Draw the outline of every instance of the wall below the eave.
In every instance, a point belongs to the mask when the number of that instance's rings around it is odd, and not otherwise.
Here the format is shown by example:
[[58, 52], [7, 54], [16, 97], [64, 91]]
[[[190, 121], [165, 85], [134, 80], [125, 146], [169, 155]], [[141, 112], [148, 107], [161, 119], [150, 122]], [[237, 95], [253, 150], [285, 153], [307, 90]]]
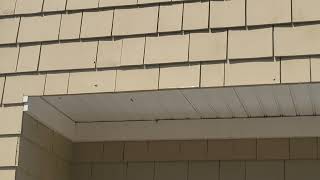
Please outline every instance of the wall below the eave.
[[297, 180], [301, 179], [316, 180], [320, 175], [319, 147], [318, 138], [314, 137], [310, 138], [250, 139], [183, 141], [156, 141], [116, 142], [77, 143], [73, 145], [73, 155], [72, 174], [73, 180], [103, 179], [126, 180], [124, 179], [135, 180], [199, 180], [247, 180], [264, 179], [287, 180]]
[[72, 151], [72, 143], [68, 140], [45, 126], [26, 114], [24, 114], [23, 121], [23, 128], [22, 135], [20, 139], [19, 155], [17, 176], [17, 180], [32, 180], [36, 179], [49, 180], [70, 180], [71, 165]]
[[18, 153], [20, 137], [21, 133], [22, 115], [22, 106], [11, 106], [9, 107], [0, 107], [0, 179], [7, 180], [15, 180], [16, 169], [18, 162]]

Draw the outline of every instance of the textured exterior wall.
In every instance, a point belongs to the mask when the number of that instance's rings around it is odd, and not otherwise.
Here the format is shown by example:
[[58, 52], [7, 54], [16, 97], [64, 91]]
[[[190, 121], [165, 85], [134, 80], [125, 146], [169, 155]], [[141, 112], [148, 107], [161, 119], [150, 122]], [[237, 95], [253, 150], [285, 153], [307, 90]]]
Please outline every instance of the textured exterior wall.
[[21, 128], [22, 124], [22, 106], [17, 106], [15, 107], [0, 107], [0, 179], [15, 180], [16, 166], [17, 168], [19, 155], [18, 153], [20, 141]]
[[19, 151], [18, 170], [16, 176], [16, 180], [43, 179], [48, 180], [60, 179], [61, 180], [70, 180], [70, 173], [72, 153], [72, 143], [68, 140], [46, 127], [35, 120], [31, 117], [25, 114], [23, 120], [23, 132], [20, 138], [19, 146]]
[[78, 143], [73, 146], [72, 180], [107, 179], [115, 179], [119, 180], [130, 179], [152, 179], [156, 180], [163, 179], [178, 179], [182, 180], [191, 179], [241, 180], [262, 179], [292, 180], [301, 179], [316, 180], [320, 175], [319, 148], [320, 146], [318, 138], [289, 138], [285, 139], [263, 139], [219, 140], [183, 141], [153, 141], [121, 142], [89, 143]]
[[[319, 26], [316, 21], [320, 15], [311, 7], [318, 6], [318, 1], [309, 1], [303, 4], [301, 0], [270, 1], [265, 0], [258, 3], [252, 0], [206, 1], [138, 1], [134, 0], [112, 1], [74, 1], [70, 0], [50, 1], [38, 0], [26, 5], [23, 1], [7, 0], [0, 2], [2, 6], [0, 24], [0, 52], [2, 59], [0, 63], [0, 88], [4, 90], [2, 104], [21, 103], [23, 95], [36, 95], [69, 94], [166, 89], [172, 88], [207, 87], [310, 82], [318, 82], [320, 78], [317, 68], [319, 63], [318, 34]], [[34, 86], [23, 86], [21, 82], [32, 82]]]
[[[55, 152], [55, 133], [39, 124], [30, 121], [31, 132], [22, 134], [22, 96], [31, 95], [76, 94], [86, 93], [155, 90], [173, 88], [214, 87], [267, 84], [320, 82], [320, 65], [319, 54], [320, 12], [317, 8], [320, 4], [318, 0], [259, 0], [197, 1], [167, 0], [0, 0], [0, 158], [0, 179], [13, 180], [19, 162], [17, 177], [24, 179], [52, 178], [42, 173], [57, 173], [61, 179], [68, 179], [68, 173], [60, 171], [62, 166], [67, 168], [69, 160], [64, 153]], [[159, 179], [166, 177], [172, 169], [179, 169], [177, 178], [193, 177], [192, 167], [211, 167], [216, 170], [210, 178], [215, 178], [232, 179], [229, 172], [238, 169], [241, 178], [244, 172], [247, 179], [254, 179], [263, 176], [276, 179], [301, 179], [306, 176], [311, 177], [319, 177], [319, 164], [317, 160], [300, 161], [292, 160], [291, 151], [286, 153], [277, 162], [268, 156], [270, 162], [258, 161], [232, 162], [216, 161], [199, 165], [183, 162], [165, 164], [149, 162], [145, 164], [123, 164], [112, 166], [112, 168], [127, 168], [125, 177], [120, 169], [119, 177], [147, 178], [153, 176]], [[93, 163], [85, 162], [75, 166], [82, 174], [79, 179], [94, 175], [95, 169], [100, 173], [103, 168]], [[40, 159], [27, 159], [28, 155], [22, 154], [30, 149]], [[29, 165], [30, 161], [43, 168], [44, 172]], [[150, 172], [144, 169], [157, 169], [141, 177], [139, 171]], [[44, 156], [51, 160], [51, 165], [41, 161]], [[317, 159], [318, 155], [308, 156], [301, 159]], [[195, 170], [195, 174], [208, 174]], [[143, 155], [138, 161], [147, 160]], [[259, 167], [268, 172], [263, 172]], [[36, 133], [44, 133], [43, 136]]]

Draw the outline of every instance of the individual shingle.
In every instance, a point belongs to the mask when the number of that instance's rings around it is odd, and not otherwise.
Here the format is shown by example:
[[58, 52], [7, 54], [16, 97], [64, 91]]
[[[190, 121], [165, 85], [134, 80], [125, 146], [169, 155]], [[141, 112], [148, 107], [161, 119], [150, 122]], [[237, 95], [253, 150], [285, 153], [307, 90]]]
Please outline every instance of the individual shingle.
[[137, 0], [100, 0], [99, 3], [99, 7], [108, 7], [119, 6], [132, 5], [137, 4]]
[[66, 9], [69, 10], [80, 9], [84, 9], [97, 8], [99, 3], [99, 0], [68, 0], [67, 3]]
[[124, 163], [119, 162], [117, 163], [102, 163], [94, 164], [92, 167], [92, 179], [95, 180], [102, 179], [100, 178], [106, 179], [121, 180], [125, 180], [125, 178], [126, 164]]
[[101, 142], [84, 142], [82, 143], [74, 143], [73, 146], [73, 162], [98, 162], [102, 160], [103, 154], [103, 143]]
[[19, 59], [18, 58], [17, 72], [24, 72], [37, 71], [39, 59], [41, 45], [37, 44], [33, 44], [35, 45], [20, 46]]
[[[5, 77], [0, 77], [0, 95], [1, 99], [0, 97], [0, 102], [2, 102], [3, 91], [4, 89]], [[3, 109], [4, 108], [0, 108], [0, 113]]]
[[4, 19], [0, 19], [0, 44], [4, 44], [15, 43], [16, 41], [18, 31], [19, 23], [20, 19], [18, 18], [8, 18]]
[[280, 139], [258, 139], [257, 144], [257, 156], [258, 160], [274, 160], [279, 159], [283, 160], [285, 159], [289, 159], [289, 139], [282, 139], [278, 138]]
[[250, 25], [272, 24], [283, 23], [287, 23], [291, 22], [291, 0], [259, 0], [261, 1], [253, 0], [247, 0], [247, 24]]
[[[6, 82], [3, 99], [3, 104], [20, 103], [23, 101], [23, 96], [38, 96], [43, 95], [44, 88], [45, 82], [45, 75], [21, 75], [17, 76], [11, 76], [7, 77]], [[32, 86], [26, 86], [26, 84], [32, 84]]]
[[79, 38], [80, 34], [81, 22], [82, 17], [82, 13], [72, 13], [70, 14], [62, 14], [61, 21], [60, 30], [59, 39], [63, 40], [64, 39], [75, 39]]
[[126, 142], [124, 150], [124, 160], [127, 161], [148, 161], [153, 160], [150, 158], [150, 154], [148, 149], [148, 145], [149, 143], [145, 141], [129, 141], [131, 142]]
[[70, 73], [69, 83], [68, 90], [68, 94], [92, 93], [103, 92], [113, 92], [115, 89], [115, 85], [116, 71], [114, 70], [109, 70], [105, 71], [89, 72], [84, 72]]
[[246, 15], [245, 17], [246, 12], [245, 11], [246, 4], [246, 0], [233, 0], [229, 1], [212, 1], [210, 4], [210, 28], [219, 28], [232, 27], [245, 26], [245, 21]]
[[129, 162], [127, 168], [127, 180], [149, 180], [154, 178], [155, 174], [154, 169], [155, 171], [155, 166], [153, 162], [133, 162]]
[[205, 63], [201, 64], [201, 87], [222, 87], [224, 84], [224, 72], [225, 64], [223, 63]]
[[318, 160], [291, 160], [285, 162], [285, 170], [286, 180], [297, 180], [304, 179], [307, 177], [308, 180], [318, 180], [320, 176], [320, 161]]
[[0, 140], [0, 166], [2, 167], [15, 166], [16, 164], [16, 156], [18, 140], [18, 137], [1, 137]]
[[0, 179], [12, 180], [16, 180], [16, 170], [14, 169], [2, 169], [4, 170], [0, 170]]
[[260, 28], [262, 29], [242, 30], [231, 30], [229, 31], [228, 42], [228, 55], [229, 59], [240, 59], [255, 58], [272, 57], [273, 55], [273, 45], [272, 32], [273, 34], [272, 28]]
[[54, 70], [78, 69], [93, 68], [95, 67], [96, 60], [97, 42], [71, 42], [73, 43], [52, 44], [42, 45], [42, 47], [40, 59], [39, 70], [43, 71]]
[[314, 21], [316, 21], [320, 20], [320, 12], [318, 8], [320, 4], [320, 1], [316, 0], [307, 0], [309, 1], [301, 0], [292, 0], [292, 17], [294, 22]]
[[66, 1], [68, 0], [44, 0], [43, 9], [44, 12], [62, 11], [65, 10], [66, 5]]
[[191, 33], [190, 36], [189, 60], [190, 61], [203, 61], [226, 60], [227, 50], [227, 32], [219, 32], [217, 33]]
[[199, 180], [197, 179], [206, 180], [219, 180], [219, 162], [217, 161], [192, 161], [189, 163], [188, 172], [188, 180]]
[[160, 67], [160, 72], [159, 89], [176, 88], [184, 88], [199, 87], [200, 73], [200, 66], [199, 64], [196, 64], [192, 65], [174, 66], [170, 66]]
[[121, 64], [122, 66], [133, 65], [139, 65], [143, 64], [144, 57], [145, 43], [146, 38], [144, 37], [140, 38], [131, 38], [123, 39], [122, 47], [121, 60]]
[[32, 0], [28, 1], [22, 0], [17, 0], [16, 3], [15, 14], [22, 14], [35, 13], [40, 12], [42, 11], [42, 7], [43, 3], [44, 0]]
[[69, 73], [55, 73], [53, 74], [47, 74], [46, 79], [46, 81], [44, 95], [52, 95], [63, 94], [67, 94], [68, 85], [69, 81]]
[[187, 170], [188, 164], [185, 162], [157, 162], [155, 165], [155, 174], [154, 179], [157, 180], [187, 180]]
[[212, 140], [208, 141], [208, 159], [213, 160], [245, 160], [256, 159], [256, 140], [254, 139], [230, 139], [228, 140]]
[[315, 24], [313, 25], [308, 25], [292, 27], [292, 26], [275, 27], [274, 32], [274, 42], [275, 56], [291, 56], [306, 55], [319, 54], [320, 48], [320, 36], [317, 35], [320, 33], [320, 26], [319, 24]]
[[116, 141], [114, 142], [106, 142], [102, 145], [104, 146], [103, 157], [104, 162], [118, 162], [123, 161], [124, 149], [124, 147], [125, 143], [123, 142]]
[[[147, 37], [146, 41], [145, 58], [145, 64], [159, 64], [163, 63], [180, 62], [184, 62], [188, 61], [189, 36], [190, 35], [171, 35], [169, 36], [151, 37]], [[174, 47], [176, 48], [171, 48]]]
[[181, 160], [206, 160], [207, 156], [207, 141], [205, 140], [188, 140], [184, 141], [180, 141], [180, 148], [181, 148], [180, 152]]
[[[21, 106], [12, 106], [10, 107], [1, 107], [0, 110], [0, 115], [2, 123], [1, 127], [0, 128], [0, 133], [1, 135], [16, 134], [21, 134], [22, 129], [22, 125], [23, 107]], [[0, 95], [2, 95], [2, 93], [4, 82], [4, 78], [0, 78], [0, 89], [1, 87], [0, 93], [1, 91]], [[0, 99], [1, 101], [1, 97]]]
[[225, 85], [229, 86], [238, 85], [242, 85], [265, 84], [276, 84], [280, 83], [280, 65], [279, 61], [275, 61], [271, 59], [264, 59], [266, 60], [249, 61], [251, 62], [245, 61], [241, 62], [227, 63], [225, 69]]
[[317, 159], [317, 138], [291, 138], [290, 141], [290, 159], [306, 159], [304, 160], [311, 159]]
[[120, 66], [121, 62], [121, 54], [122, 44], [122, 40], [116, 40], [114, 41], [99, 41], [99, 44], [97, 58], [97, 67], [115, 67]]
[[152, 7], [135, 8], [129, 9], [116, 9], [114, 13], [113, 30], [112, 34], [116, 36], [126, 35], [141, 34], [145, 34], [154, 33], [157, 31], [158, 17], [158, 6], [154, 6]]
[[86, 180], [91, 178], [91, 174], [92, 170], [91, 165], [88, 163], [84, 163], [80, 164], [76, 164], [72, 165], [71, 170], [71, 176], [73, 180]]
[[255, 180], [257, 179], [266, 180], [270, 179], [275, 180], [283, 180], [285, 176], [284, 171], [284, 161], [250, 161], [246, 162], [246, 180]]
[[157, 68], [137, 69], [127, 69], [117, 70], [116, 91], [127, 91], [146, 90], [154, 90], [158, 89], [159, 72], [159, 68], [157, 66]]
[[209, 3], [208, 1], [206, 2], [198, 2], [186, 3], [184, 4], [183, 17], [183, 30], [184, 30], [205, 29], [209, 27]]
[[180, 31], [182, 27], [182, 18], [183, 8], [183, 4], [173, 4], [169, 5], [163, 4], [165, 5], [160, 5], [159, 16], [159, 25], [158, 30], [159, 32], [163, 32]]
[[246, 178], [246, 172], [245, 174], [246, 165], [245, 161], [220, 161], [220, 179], [223, 180], [235, 180], [233, 179], [241, 180], [245, 180]]
[[15, 8], [16, 0], [0, 0], [0, 15], [10, 15], [14, 14]]
[[106, 11], [84, 12], [83, 14], [81, 30], [81, 38], [97, 37], [110, 36], [111, 36], [111, 32], [113, 16], [113, 10], [109, 10], [107, 11]]
[[149, 143], [149, 147], [148, 148], [151, 158], [156, 161], [173, 161], [180, 160], [180, 145], [178, 141], [154, 141]]
[[311, 81], [310, 70], [310, 58], [308, 57], [304, 57], [306, 58], [281, 58], [281, 82], [284, 83], [294, 83], [309, 82]]
[[17, 64], [19, 49], [19, 47], [1, 47], [0, 50], [0, 74], [9, 73], [15, 72], [15, 71]]
[[61, 15], [59, 14], [57, 15], [37, 16], [27, 17], [23, 17], [22, 16], [20, 25], [18, 38], [18, 42], [26, 42], [45, 41], [56, 40], [58, 39], [60, 23]]
[[312, 57], [311, 60], [311, 81], [314, 82], [320, 81], [320, 70], [319, 72], [320, 64], [320, 57], [318, 56], [314, 57]]

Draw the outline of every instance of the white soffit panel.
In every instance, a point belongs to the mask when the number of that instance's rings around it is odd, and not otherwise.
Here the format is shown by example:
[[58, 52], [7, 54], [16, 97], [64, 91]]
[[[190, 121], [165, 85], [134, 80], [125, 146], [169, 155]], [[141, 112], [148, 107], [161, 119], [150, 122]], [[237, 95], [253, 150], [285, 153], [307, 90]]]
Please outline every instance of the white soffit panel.
[[[294, 84], [292, 85], [276, 85], [217, 88], [184, 89], [176, 90], [112, 93], [55, 96], [31, 97], [27, 100], [28, 113], [54, 130], [75, 141], [106, 140], [124, 140], [159, 139], [218, 138], [265, 137], [276, 136], [285, 137], [286, 135], [297, 136], [319, 135], [313, 129], [320, 119], [316, 116], [320, 114], [320, 84]], [[298, 121], [307, 122], [303, 125]]]

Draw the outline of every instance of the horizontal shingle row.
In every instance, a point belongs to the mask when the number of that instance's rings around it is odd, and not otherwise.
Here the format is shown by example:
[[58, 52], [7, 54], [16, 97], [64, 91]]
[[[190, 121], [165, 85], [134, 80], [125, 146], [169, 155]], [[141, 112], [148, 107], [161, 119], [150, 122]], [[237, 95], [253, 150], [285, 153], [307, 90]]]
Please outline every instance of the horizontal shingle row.
[[[245, 7], [245, 3], [247, 3], [248, 24], [253, 25], [262, 23], [258, 19], [264, 20], [264, 23], [278, 23], [290, 21], [291, 17], [291, 5], [292, 7], [292, 18], [294, 22], [319, 20], [320, 14], [316, 7], [320, 4], [317, 0], [308, 0], [307, 2], [302, 0], [292, 0], [292, 5], [290, 0], [276, 1], [278, 0], [265, 0], [261, 1], [249, 0], [229, 0], [225, 1], [212, 1], [213, 8], [218, 14], [229, 11], [228, 16], [226, 13], [227, 21], [226, 23], [234, 23], [240, 25], [244, 24], [245, 13], [244, 15]], [[96, 9], [108, 7], [114, 7], [131, 6], [136, 7], [137, 5], [150, 4], [164, 4], [179, 2], [183, 2], [199, 1], [197, 0], [94, 0], [90, 1], [82, 0], [35, 0], [26, 2], [22, 0], [2, 0], [0, 3], [0, 15], [14, 15], [25, 14], [44, 13], [60, 11], [75, 10]], [[216, 24], [224, 23], [221, 21]]]
[[318, 142], [318, 138], [285, 138], [263, 139], [236, 139], [210, 140], [168, 141], [143, 141], [121, 142], [105, 142], [83, 143], [75, 143], [73, 146], [73, 162], [81, 163], [88, 162], [97, 162], [148, 161], [165, 161], [210, 160], [274, 160], [303, 159], [307, 160], [314, 159], [319, 159], [320, 145]]
[[57, 43], [27, 44], [19, 46], [6, 46], [0, 47], [0, 54], [2, 58], [0, 62], [0, 74], [23, 72], [48, 71], [83, 69], [106, 68], [129, 66], [167, 64], [187, 62], [222, 61], [234, 61], [244, 59], [255, 61], [255, 59], [263, 58], [282, 57], [288, 57], [316, 55], [320, 55], [320, 42], [318, 34], [320, 34], [320, 24], [310, 24], [312, 25], [299, 26], [295, 27], [289, 26], [265, 27], [256, 29], [239, 29], [210, 33], [205, 33], [201, 32], [182, 35], [151, 36], [143, 37], [137, 37], [114, 40], [109, 40]]
[[58, 14], [40, 15], [0, 19], [0, 34], [0, 44], [7, 44], [63, 40], [93, 38], [102, 37], [123, 37], [131, 35], [139, 35], [174, 32], [205, 29], [211, 29], [264, 25], [273, 24], [281, 24], [286, 23], [290, 25], [293, 22], [300, 22], [320, 20], [320, 12], [319, 17], [309, 12], [309, 8], [305, 8], [307, 12], [303, 12], [303, 7], [299, 7], [299, 12], [293, 14], [293, 20], [291, 16], [291, 5], [290, 0], [279, 1], [275, 0], [267, 0], [257, 3], [256, 1], [248, 0], [247, 11], [245, 8], [245, 0], [233, 0], [229, 1], [214, 1], [210, 3], [206, 1], [202, 2], [189, 2], [176, 4], [166, 4], [158, 6], [149, 6], [137, 8], [132, 8], [77, 12]]
[[28, 2], [21, 0], [0, 0], [0, 16], [17, 15], [26, 14], [47, 13], [60, 11], [79, 10], [91, 9], [108, 8], [127, 6], [136, 6], [141, 5], [169, 3], [173, 2], [192, 1], [199, 1], [197, 0], [89, 0], [91, 1], [83, 0], [35, 0]]
[[320, 175], [320, 161], [316, 160], [293, 160], [253, 161], [244, 161], [236, 160], [234, 161], [193, 161], [161, 162], [134, 162], [124, 163], [120, 162], [116, 163], [88, 163], [74, 164], [72, 174], [73, 180], [86, 179], [97, 179], [101, 178], [106, 179], [110, 179], [123, 180], [127, 179], [152, 180], [185, 180], [253, 180], [262, 179], [285, 180], [298, 180], [308, 178], [308, 180], [317, 180]]
[[[0, 77], [0, 98], [3, 92], [2, 104], [9, 104], [22, 103], [23, 96], [61, 95], [70, 94], [97, 93], [153, 90], [186, 88], [213, 87], [221, 87], [249, 85], [299, 83], [316, 82], [320, 82], [320, 75], [318, 70], [320, 67], [320, 62], [319, 57], [310, 57], [300, 58], [285, 59], [274, 61], [272, 58], [254, 61], [242, 61], [227, 63], [222, 62], [212, 63], [194, 63], [167, 65], [144, 67], [126, 68], [92, 71], [82, 71], [60, 72], [41, 74], [23, 74]], [[32, 86], [26, 86], [26, 84], [32, 84]]]

